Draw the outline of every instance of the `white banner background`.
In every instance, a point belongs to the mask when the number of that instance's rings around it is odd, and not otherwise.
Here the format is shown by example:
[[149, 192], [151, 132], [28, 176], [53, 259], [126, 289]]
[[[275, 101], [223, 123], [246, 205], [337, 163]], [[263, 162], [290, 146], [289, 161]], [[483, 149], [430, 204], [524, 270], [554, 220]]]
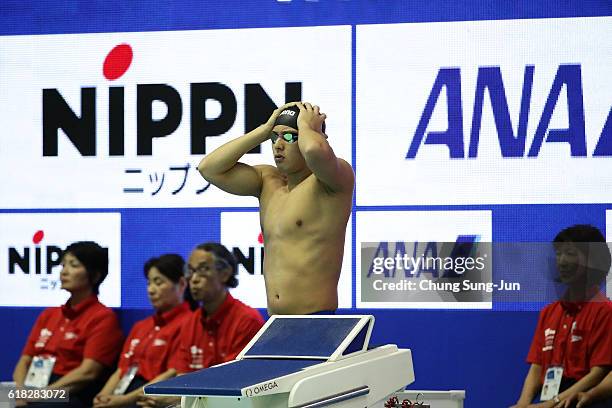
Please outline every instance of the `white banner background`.
[[[99, 300], [108, 307], [121, 307], [121, 214], [117, 213], [25, 213], [11, 214], [1, 213], [0, 221], [0, 306], [38, 307], [57, 306], [65, 303], [69, 296], [68, 292], [60, 289], [59, 277], [61, 266], [54, 266], [51, 274], [46, 275], [46, 246], [53, 245], [65, 250], [68, 245], [77, 241], [94, 241], [108, 249], [109, 262], [108, 275], [100, 287]], [[30, 248], [30, 273], [26, 274], [17, 266], [14, 274], [9, 274], [9, 247], [14, 247], [21, 256], [25, 254], [24, 248]], [[42, 274], [35, 274], [35, 247], [41, 248], [42, 262]], [[44, 237], [37, 246], [33, 242], [33, 235], [40, 230], [44, 231]], [[56, 282], [55, 287], [52, 282]]]
[[[602, 187], [610, 184], [612, 157], [591, 157], [612, 105], [612, 88], [610, 40], [612, 36], [612, 18], [579, 18], [375, 25], [357, 26], [357, 64], [356, 97], [357, 205], [519, 204], [552, 203], [595, 203], [612, 201], [612, 189]], [[468, 153], [478, 67], [500, 66], [514, 134], [518, 126], [524, 70], [527, 65], [535, 66], [524, 157], [528, 152], [558, 68], [563, 64], [581, 64], [585, 117], [587, 157], [571, 157], [568, 143], [543, 143], [538, 157], [502, 158], [488, 92], [484, 96], [478, 158], [450, 160], [447, 145], [421, 145], [415, 159], [405, 159], [440, 68], [460, 68], [465, 157]], [[446, 131], [448, 127], [447, 96], [443, 87], [425, 132]], [[548, 129], [568, 128], [568, 107], [565, 87], [563, 86]]]
[[458, 235], [479, 235], [479, 242], [492, 242], [492, 216], [490, 211], [358, 211], [356, 221], [356, 304], [358, 308], [386, 308], [390, 309], [403, 308], [484, 309], [491, 308], [491, 302], [465, 302], [461, 303], [439, 302], [365, 302], [361, 300], [361, 242], [389, 242], [456, 242]]
[[[11, 175], [0, 182], [0, 208], [81, 208], [257, 206], [254, 198], [230, 196], [213, 187], [199, 196], [194, 193], [206, 184], [195, 169], [202, 156], [190, 156], [190, 83], [219, 82], [230, 87], [237, 100], [237, 117], [231, 130], [222, 136], [207, 138], [207, 152], [244, 133], [244, 85], [258, 82], [278, 105], [285, 101], [285, 82], [302, 82], [302, 99], [318, 104], [328, 116], [327, 125], [331, 143], [337, 155], [351, 161], [351, 31], [349, 26], [319, 27], [125, 33], [18, 36], [0, 36], [0, 172]], [[97, 153], [96, 157], [82, 157], [63, 132], [59, 131], [58, 157], [42, 157], [42, 89], [56, 88], [76, 114], [81, 115], [81, 87], [96, 87]], [[180, 93], [183, 111], [181, 124], [173, 134], [153, 140], [152, 156], [136, 156], [136, 88], [138, 84], [168, 84]], [[109, 86], [124, 86], [125, 126], [125, 156], [108, 157]], [[110, 50], [120, 43], [130, 44], [134, 54], [131, 66], [123, 76], [114, 81], [107, 80], [102, 72], [103, 63]], [[273, 164], [271, 146], [269, 141], [262, 146], [262, 154], [248, 154], [244, 162]], [[180, 186], [185, 172], [168, 170], [170, 166], [181, 166], [192, 165], [183, 192], [170, 194]], [[160, 119], [166, 115], [166, 105], [157, 101], [153, 106], [153, 118]], [[220, 104], [210, 101], [206, 115], [213, 118], [220, 113]], [[149, 177], [161, 179], [164, 172], [165, 184], [157, 195], [151, 195], [160, 184], [149, 181]], [[124, 193], [123, 188], [144, 188], [144, 193]], [[126, 168], [142, 169], [142, 174], [124, 174]]]

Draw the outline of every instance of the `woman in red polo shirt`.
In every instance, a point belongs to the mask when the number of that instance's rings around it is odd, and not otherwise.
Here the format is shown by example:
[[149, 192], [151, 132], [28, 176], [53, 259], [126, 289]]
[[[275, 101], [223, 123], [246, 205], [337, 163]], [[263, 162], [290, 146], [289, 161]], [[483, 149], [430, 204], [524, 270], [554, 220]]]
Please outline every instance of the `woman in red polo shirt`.
[[[123, 337], [116, 315], [113, 311], [99, 302], [97, 298], [99, 287], [108, 273], [108, 251], [94, 242], [75, 242], [65, 249], [62, 259], [62, 270], [60, 274], [61, 288], [70, 292], [70, 297], [64, 306], [45, 309], [38, 318], [30, 334], [13, 374], [17, 387], [29, 386], [68, 389], [70, 396], [70, 403], [61, 402], [56, 405], [64, 408], [90, 406], [93, 397], [101, 387], [110, 367], [114, 365]], [[49, 407], [57, 406], [49, 402], [29, 403], [28, 405]], [[23, 406], [26, 402], [18, 401], [18, 406]]]
[[[564, 284], [567, 288], [561, 299], [547, 306], [541, 311], [527, 360], [531, 365], [523, 386], [522, 392], [515, 408], [531, 407], [546, 408], [561, 406], [564, 400], [576, 393], [588, 390], [600, 382], [606, 375], [612, 363], [612, 303], [599, 290], [599, 286], [605, 279], [611, 264], [611, 255], [603, 234], [596, 228], [590, 225], [576, 225], [565, 229], [556, 236], [553, 243], [555, 248], [559, 282]], [[532, 400], [541, 390], [541, 403], [533, 405]], [[605, 404], [601, 407], [611, 407]]]
[[[184, 320], [191, 314], [190, 306], [196, 306], [186, 290], [187, 281], [184, 275], [184, 260], [180, 255], [168, 254], [148, 260], [143, 268], [147, 281], [147, 292], [149, 299], [155, 310], [153, 315], [136, 323], [124, 344], [120, 357], [118, 368], [94, 400], [94, 407], [101, 408], [135, 406], [145, 384], [172, 377], [174, 373], [168, 371], [168, 360], [177, 347], [180, 328]], [[184, 295], [188, 295], [188, 300], [184, 301]]]

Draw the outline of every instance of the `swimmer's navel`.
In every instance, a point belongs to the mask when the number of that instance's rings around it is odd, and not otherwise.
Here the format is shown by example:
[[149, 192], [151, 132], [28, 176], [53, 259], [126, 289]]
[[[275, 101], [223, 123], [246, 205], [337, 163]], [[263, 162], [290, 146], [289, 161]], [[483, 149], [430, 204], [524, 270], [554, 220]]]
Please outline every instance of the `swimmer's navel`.
[[299, 227], [301, 227], [303, 223], [301, 219], [299, 219], [296, 221], [296, 225]]

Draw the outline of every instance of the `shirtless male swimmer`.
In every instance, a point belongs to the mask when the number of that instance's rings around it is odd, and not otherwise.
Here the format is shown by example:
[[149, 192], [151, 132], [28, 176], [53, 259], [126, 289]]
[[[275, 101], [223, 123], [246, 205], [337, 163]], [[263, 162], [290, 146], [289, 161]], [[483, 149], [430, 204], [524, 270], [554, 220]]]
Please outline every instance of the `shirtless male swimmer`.
[[[336, 157], [324, 133], [326, 115], [320, 112], [319, 107], [308, 103], [293, 102], [284, 105], [274, 111], [267, 122], [248, 133], [225, 144], [204, 157], [197, 168], [206, 180], [228, 193], [258, 197], [260, 205], [260, 219], [265, 247], [264, 274], [269, 314], [307, 314], [337, 310], [338, 305], [337, 286], [341, 269], [346, 227], [351, 209], [354, 184], [354, 173], [349, 163]], [[268, 165], [249, 166], [238, 161], [244, 154], [270, 138], [276, 167]]]

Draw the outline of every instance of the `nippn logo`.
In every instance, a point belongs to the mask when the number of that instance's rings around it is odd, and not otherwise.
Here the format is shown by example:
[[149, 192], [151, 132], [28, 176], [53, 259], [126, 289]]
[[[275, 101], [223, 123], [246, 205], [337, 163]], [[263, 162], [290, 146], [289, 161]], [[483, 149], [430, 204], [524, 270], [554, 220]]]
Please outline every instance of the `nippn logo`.
[[28, 245], [20, 247], [8, 247], [8, 274], [14, 274], [18, 273], [39, 275], [44, 274], [49, 275], [53, 273], [54, 269], [60, 265], [62, 256], [62, 249], [57, 245], [52, 244], [42, 245], [45, 235], [44, 230], [36, 230], [32, 237], [32, 245]]
[[100, 287], [99, 300], [108, 306], [121, 307], [121, 218], [119, 213], [92, 213], [62, 212], [48, 213], [39, 212], [35, 213], [0, 213], [0, 263], [3, 267], [0, 271], [0, 306], [31, 306], [35, 307], [54, 306], [65, 303], [68, 292], [63, 291], [60, 278], [62, 258], [65, 250], [71, 244], [84, 241], [93, 241], [105, 249], [108, 255], [108, 275]]
[[232, 252], [236, 258], [237, 262], [245, 269], [248, 274], [253, 275], [263, 274], [264, 252], [263, 242], [264, 243], [263, 233], [261, 232], [257, 235], [257, 239], [253, 241], [253, 245], [249, 246], [248, 248], [243, 246], [235, 246], [231, 248]]
[[[135, 137], [136, 156], [152, 156], [156, 139], [170, 137], [183, 125], [184, 119], [188, 121], [190, 140], [189, 145], [185, 147], [185, 153], [199, 155], [207, 153], [207, 138], [221, 136], [231, 130], [239, 114], [244, 114], [244, 134], [267, 120], [271, 111], [285, 101], [274, 102], [260, 83], [245, 83], [239, 88], [232, 82], [233, 88], [204, 72], [200, 81], [188, 83], [188, 94], [181, 94], [180, 89], [186, 89], [184, 79], [168, 77], [168, 83], [139, 83], [137, 75], [127, 71], [139, 64], [139, 50], [129, 44], [122, 43], [114, 46], [103, 59], [101, 73], [109, 83], [108, 92], [89, 86], [80, 86], [80, 104], [65, 99], [61, 89], [49, 88], [42, 89], [43, 145], [43, 156], [58, 156], [58, 139], [62, 136], [60, 129], [81, 156], [126, 156], [125, 147], [127, 143], [133, 144]], [[302, 82], [284, 82], [286, 101], [302, 100]], [[136, 106], [136, 124], [126, 123], [125, 106]], [[129, 100], [126, 96], [126, 85], [115, 84], [121, 79], [135, 88], [136, 100]], [[99, 124], [95, 112], [108, 111], [108, 124], [105, 130]], [[102, 135], [107, 135], [107, 152], [96, 151], [97, 139]], [[165, 105], [165, 113], [158, 115], [155, 105]], [[259, 145], [249, 153], [261, 153]], [[97, 104], [105, 104], [106, 109], [100, 110]], [[239, 108], [237, 100], [243, 101], [244, 106]], [[135, 135], [128, 133], [128, 129], [135, 129]], [[211, 104], [219, 107], [212, 113]]]
[[221, 241], [234, 255], [239, 265], [239, 273], [245, 272], [249, 275], [260, 276], [263, 274], [264, 254], [264, 236], [261, 230], [258, 212], [223, 212], [221, 215]]

